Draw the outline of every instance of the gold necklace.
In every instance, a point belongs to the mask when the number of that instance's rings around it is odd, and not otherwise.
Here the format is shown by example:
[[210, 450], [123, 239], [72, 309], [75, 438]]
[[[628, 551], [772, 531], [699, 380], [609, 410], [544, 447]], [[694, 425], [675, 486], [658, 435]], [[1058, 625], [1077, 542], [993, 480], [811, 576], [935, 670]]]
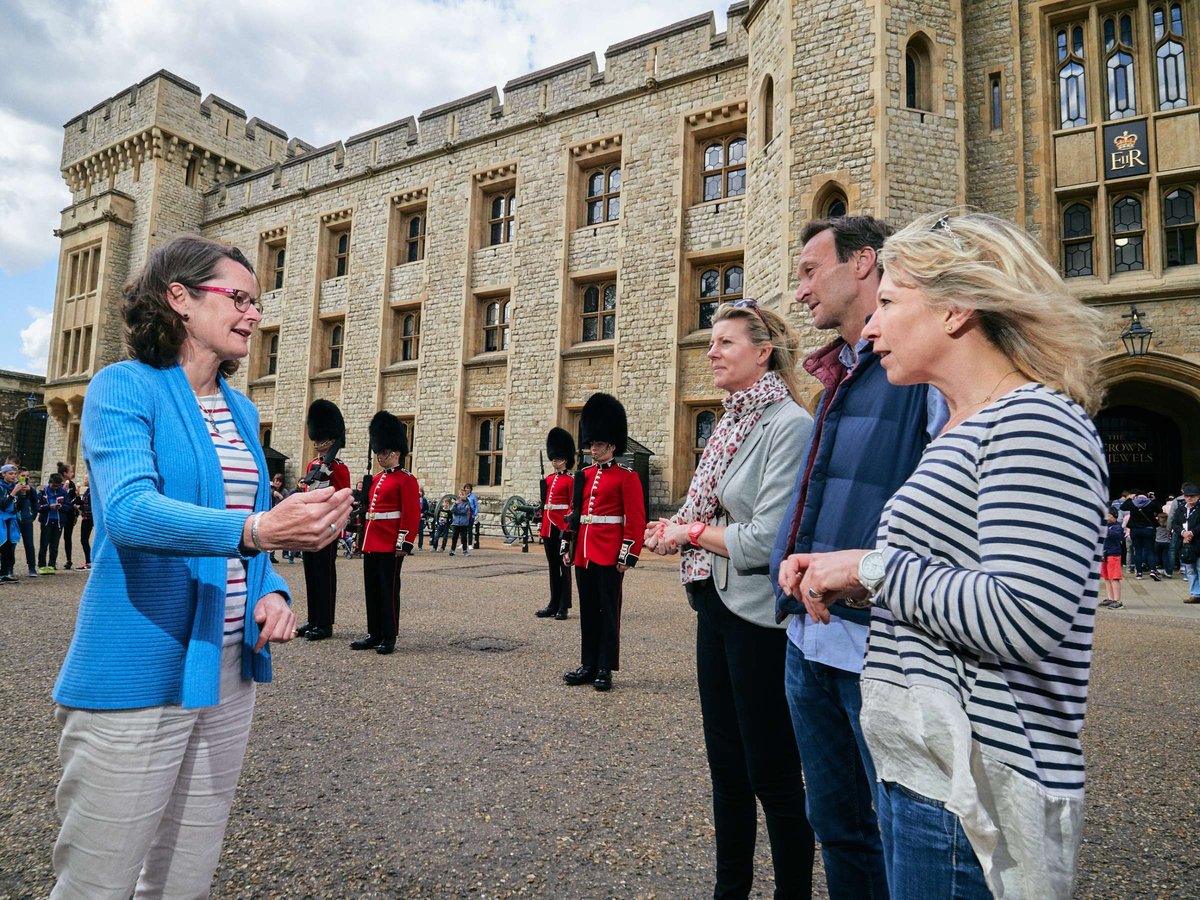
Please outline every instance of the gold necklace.
[[1015, 369], [1005, 373], [993, 388], [991, 392], [980, 401], [980, 406], [984, 406], [992, 400], [993, 396], [1005, 379], [1006, 380], [1011, 374], [1019, 374], [1021, 370]]
[[954, 427], [963, 422], [973, 414], [987, 405], [991, 401], [1001, 385], [1008, 377], [1014, 374], [1020, 374], [1020, 370], [1013, 369], [1003, 375], [993, 388], [991, 392], [980, 401], [972, 405], [968, 406], [964, 412], [950, 419], [943, 428], [940, 433], [944, 433]]

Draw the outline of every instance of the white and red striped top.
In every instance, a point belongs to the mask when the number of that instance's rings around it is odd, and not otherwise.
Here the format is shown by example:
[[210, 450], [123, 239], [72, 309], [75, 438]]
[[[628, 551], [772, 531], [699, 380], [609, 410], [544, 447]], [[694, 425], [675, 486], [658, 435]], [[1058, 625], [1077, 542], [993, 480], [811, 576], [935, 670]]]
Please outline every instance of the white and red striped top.
[[[248, 514], [253, 511], [259, 480], [258, 470], [251, 452], [242, 439], [223, 397], [219, 394], [197, 398], [219, 460], [224, 481], [226, 509], [244, 511]], [[227, 646], [241, 642], [247, 613], [247, 575], [245, 561], [231, 557], [227, 562], [226, 606], [223, 644]]]

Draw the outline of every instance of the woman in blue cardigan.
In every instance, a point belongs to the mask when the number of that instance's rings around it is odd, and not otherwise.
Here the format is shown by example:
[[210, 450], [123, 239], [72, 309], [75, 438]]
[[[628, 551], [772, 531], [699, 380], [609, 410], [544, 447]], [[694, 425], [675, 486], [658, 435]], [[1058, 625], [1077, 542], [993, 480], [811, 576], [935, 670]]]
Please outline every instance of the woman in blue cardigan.
[[95, 567], [82, 597], [74, 636], [54, 689], [63, 773], [56, 797], [62, 828], [54, 850], [55, 898], [102, 898], [206, 896], [216, 867], [249, 734], [256, 684], [272, 678], [268, 642], [290, 640], [295, 626], [284, 580], [270, 568], [267, 552], [278, 547], [318, 550], [340, 535], [349, 511], [350, 492], [327, 490], [295, 495], [272, 508], [256, 408], [224, 380], [236, 369], [261, 314], [254, 271], [240, 251], [197, 237], [181, 237], [154, 251], [142, 272], [125, 290], [124, 315], [131, 359], [105, 367], [90, 383], [82, 420], [82, 443], [92, 489]]

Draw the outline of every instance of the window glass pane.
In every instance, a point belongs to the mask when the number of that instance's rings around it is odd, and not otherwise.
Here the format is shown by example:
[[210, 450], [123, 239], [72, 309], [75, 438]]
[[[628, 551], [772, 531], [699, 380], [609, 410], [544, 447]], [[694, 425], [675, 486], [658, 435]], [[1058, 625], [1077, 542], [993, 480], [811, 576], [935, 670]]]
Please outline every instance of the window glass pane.
[[1120, 33], [1121, 43], [1129, 47], [1133, 46], [1131, 17], [1128, 15], [1123, 15], [1120, 20]]
[[269, 353], [273, 355], [278, 354], [279, 334], [272, 334], [270, 338], [269, 347]]
[[492, 199], [490, 217], [493, 219], [499, 219], [503, 217], [504, 213], [504, 199], [503, 195], [497, 195]]
[[332, 348], [330, 356], [330, 368], [341, 368], [341, 359], [342, 353], [340, 348]]
[[604, 285], [603, 298], [605, 310], [612, 310], [616, 308], [616, 291], [615, 284]]
[[1153, 28], [1155, 41], [1161, 40], [1165, 33], [1165, 16], [1162, 8], [1155, 8], [1152, 13]]
[[587, 341], [593, 341], [598, 339], [599, 333], [597, 319], [594, 315], [583, 320], [583, 333], [582, 340]]
[[1064, 273], [1067, 278], [1089, 275], [1093, 275], [1093, 264], [1092, 253], [1093, 243], [1091, 239], [1067, 244], [1064, 248]]
[[595, 197], [601, 195], [604, 190], [604, 173], [602, 172], [596, 172], [589, 176], [587, 193], [588, 197]]
[[1067, 56], [1067, 35], [1065, 30], [1061, 30], [1056, 33], [1057, 55], [1060, 62], [1065, 60]]
[[1168, 40], [1159, 47], [1156, 53], [1159, 109], [1170, 109], [1187, 106], [1186, 68], [1183, 45], [1173, 40]]
[[1183, 189], [1176, 189], [1168, 193], [1164, 199], [1164, 220], [1167, 225], [1181, 225], [1195, 222], [1195, 211], [1194, 196], [1191, 191]]
[[740, 196], [745, 194], [745, 169], [738, 169], [732, 170], [728, 173], [728, 189], [727, 196]]
[[497, 485], [501, 483], [503, 475], [503, 459], [502, 455], [498, 454], [494, 458], [494, 479], [492, 483], [493, 485]]
[[1113, 54], [1107, 61], [1109, 113], [1110, 118], [1118, 119], [1136, 115], [1136, 103], [1133, 56], [1122, 50]]
[[835, 196], [829, 203], [827, 211], [827, 217], [832, 218], [841, 217], [847, 215], [847, 205], [845, 199], [839, 196]]
[[415, 317], [410, 315], [404, 317], [402, 331], [405, 336], [411, 336], [415, 330]]
[[480, 456], [479, 458], [476, 482], [477, 484], [490, 486], [491, 482], [491, 457], [487, 456]]
[[491, 224], [490, 233], [490, 245], [497, 245], [503, 242], [504, 234], [504, 226], [500, 223]]
[[712, 328], [712, 320], [718, 305], [716, 302], [704, 302], [699, 305], [699, 322], [698, 327], [702, 329]]
[[700, 449], [705, 447], [715, 427], [716, 417], [714, 413], [710, 411], [704, 411], [699, 413], [696, 420], [695, 437], [695, 448]]
[[608, 199], [608, 205], [607, 220], [612, 222], [620, 218], [620, 201], [619, 197]]
[[1182, 37], [1183, 33], [1182, 13], [1180, 4], [1176, 3], [1170, 7], [1170, 20], [1172, 33]]
[[723, 144], [718, 142], [710, 145], [704, 149], [704, 167], [705, 171], [719, 169], [724, 168], [724, 149]]
[[703, 272], [700, 278], [700, 296], [703, 298], [717, 296], [719, 292], [719, 272], [715, 269], [710, 269]]
[[722, 196], [721, 189], [723, 178], [720, 174], [705, 176], [703, 184], [703, 199], [706, 201], [718, 199]]
[[1114, 48], [1116, 43], [1115, 30], [1115, 23], [1113, 19], [1109, 18], [1104, 21], [1103, 25], [1104, 49], [1106, 53]]
[[604, 201], [600, 200], [587, 202], [587, 224], [600, 224], [603, 220]]
[[420, 235], [422, 226], [422, 221], [420, 216], [414, 215], [409, 222], [408, 232], [410, 237], [416, 237]]
[[602, 317], [603, 324], [602, 331], [602, 337], [607, 340], [615, 337], [615, 315], [606, 315]]
[[504, 449], [504, 434], [505, 424], [503, 419], [498, 419], [495, 426], [496, 434], [496, 444], [495, 449], [498, 451]]
[[511, 301], [504, 301], [502, 305], [502, 320], [506, 323], [510, 321], [511, 305]]
[[1082, 57], [1084, 53], [1083, 28], [1078, 26], [1072, 30], [1072, 52], [1077, 56]]
[[515, 214], [517, 203], [515, 193], [513, 193], [507, 196], [507, 210], [509, 217]]
[[1114, 268], [1116, 272], [1136, 271], [1144, 269], [1143, 250], [1143, 237], [1139, 234], [1131, 237], [1119, 237], [1114, 240]]
[[730, 142], [728, 150], [728, 166], [737, 165], [745, 163], [746, 159], [746, 138], [738, 138]]
[[1064, 211], [1064, 238], [1074, 238], [1092, 235], [1091, 210], [1086, 204], [1073, 204]]
[[494, 325], [499, 323], [499, 303], [489, 303], [486, 308], [486, 323], [489, 325]]
[[743, 287], [743, 269], [739, 266], [731, 266], [726, 270], [725, 274], [724, 295], [741, 294]]
[[338, 252], [343, 254], [348, 252], [349, 242], [349, 232], [343, 232], [338, 239]]
[[1196, 226], [1172, 229], [1166, 233], [1167, 264], [1168, 267], [1197, 264], [1197, 230]]
[[906, 77], [905, 82], [905, 103], [908, 108], [917, 108], [917, 83], [918, 65], [914, 55], [910, 52], [906, 53], [905, 68]]
[[585, 290], [584, 297], [584, 312], [596, 312], [599, 307], [599, 289], [595, 286], [590, 286]]
[[1116, 201], [1113, 207], [1113, 231], [1119, 233], [1142, 230], [1142, 221], [1141, 204], [1138, 199], [1131, 197], [1123, 197]]
[[609, 193], [619, 191], [621, 187], [621, 169], [618, 167], [612, 169], [609, 174], [608, 184]]

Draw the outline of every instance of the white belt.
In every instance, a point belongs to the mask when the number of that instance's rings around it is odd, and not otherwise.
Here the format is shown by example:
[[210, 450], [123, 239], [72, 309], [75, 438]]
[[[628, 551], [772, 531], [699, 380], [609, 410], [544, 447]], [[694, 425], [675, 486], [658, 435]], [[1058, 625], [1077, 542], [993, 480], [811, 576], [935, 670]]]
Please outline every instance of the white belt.
[[565, 510], [570, 509], [570, 504], [546, 504], [545, 509], [550, 510]]
[[367, 512], [365, 516], [366, 520], [383, 520], [398, 519], [402, 516], [400, 511], [391, 511], [387, 512]]
[[581, 524], [624, 524], [625, 520], [624, 516], [610, 516], [584, 515], [580, 517]]

